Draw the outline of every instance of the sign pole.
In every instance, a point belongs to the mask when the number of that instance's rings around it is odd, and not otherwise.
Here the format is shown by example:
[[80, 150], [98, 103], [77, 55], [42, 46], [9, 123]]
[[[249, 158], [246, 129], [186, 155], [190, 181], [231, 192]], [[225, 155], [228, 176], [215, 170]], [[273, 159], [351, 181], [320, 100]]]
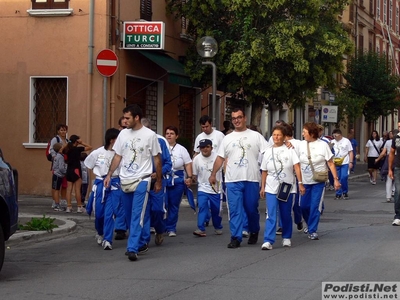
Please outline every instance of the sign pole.
[[105, 136], [107, 120], [107, 80], [108, 82], [107, 77], [104, 76], [103, 79], [103, 136]]

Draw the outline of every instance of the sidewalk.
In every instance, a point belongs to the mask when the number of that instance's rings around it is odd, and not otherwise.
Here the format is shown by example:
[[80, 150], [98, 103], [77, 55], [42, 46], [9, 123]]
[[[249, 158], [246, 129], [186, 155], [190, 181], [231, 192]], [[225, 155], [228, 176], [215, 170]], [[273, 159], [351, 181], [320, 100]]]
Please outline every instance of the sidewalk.
[[[54, 239], [71, 234], [76, 230], [77, 226], [76, 222], [70, 218], [79, 219], [88, 219], [88, 214], [75, 214], [77, 213], [68, 214], [61, 212], [55, 212], [50, 208], [52, 201], [50, 197], [46, 197], [26, 195], [20, 195], [19, 200], [19, 223], [24, 224], [29, 221], [34, 217], [37, 218], [42, 218], [44, 214], [48, 217], [55, 218], [55, 222], [59, 227], [54, 229], [52, 232], [40, 231], [18, 231], [6, 242], [6, 246], [9, 247], [27, 242], [41, 242]], [[355, 180], [368, 177], [367, 164], [358, 161], [354, 173], [349, 175], [349, 181]], [[184, 196], [180, 205], [184, 207], [189, 207], [189, 206], [186, 196]], [[195, 195], [197, 194], [197, 186], [194, 184], [192, 188]]]

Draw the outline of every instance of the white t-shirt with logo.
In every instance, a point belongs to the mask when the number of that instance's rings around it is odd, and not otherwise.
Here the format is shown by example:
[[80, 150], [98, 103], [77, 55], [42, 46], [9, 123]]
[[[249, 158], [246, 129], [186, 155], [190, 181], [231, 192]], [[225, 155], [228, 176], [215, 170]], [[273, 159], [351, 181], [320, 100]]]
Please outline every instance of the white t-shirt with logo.
[[[328, 167], [327, 166], [327, 162], [334, 156], [328, 144], [320, 139], [316, 139], [318, 140], [309, 143], [311, 158], [315, 171], [318, 172], [326, 171]], [[302, 180], [303, 184], [312, 184], [319, 183], [313, 180], [313, 175], [312, 170], [309, 163], [307, 146], [308, 142], [304, 140], [300, 144], [299, 151], [300, 155], [299, 156], [302, 175]]]
[[228, 135], [223, 139], [221, 147], [218, 150], [218, 155], [225, 159], [226, 165], [225, 182], [232, 182], [245, 181], [256, 182], [260, 182], [260, 174], [258, 162], [259, 153], [263, 153], [270, 147], [264, 137], [259, 133], [249, 129], [244, 130], [246, 131], [234, 131]]
[[334, 156], [340, 158], [345, 157], [345, 158], [342, 164], [345, 165], [345, 164], [349, 164], [349, 152], [354, 150], [349, 139], [343, 137], [338, 141], [334, 139], [330, 142], [333, 144]]
[[113, 147], [113, 150], [122, 157], [120, 165], [120, 179], [138, 179], [151, 174], [153, 170], [153, 162], [152, 157], [161, 152], [157, 136], [153, 131], [144, 126], [138, 130], [126, 129], [121, 130]]
[[269, 193], [276, 194], [278, 190], [280, 182], [285, 182], [293, 185], [291, 193], [297, 193], [296, 183], [295, 185], [294, 167], [293, 166], [299, 163], [299, 159], [294, 149], [288, 149], [286, 145], [283, 145], [279, 147], [272, 147], [266, 150], [264, 154], [263, 160], [261, 166], [261, 170], [269, 172], [268, 173], [267, 179], [265, 187], [265, 192]]
[[207, 193], [215, 194], [216, 192], [220, 193], [221, 189], [222, 175], [222, 167], [217, 171], [216, 176], [217, 185], [214, 186], [215, 192], [212, 188], [208, 180], [211, 174], [215, 160], [217, 157], [216, 153], [212, 152], [210, 156], [208, 157], [203, 156], [201, 153], [193, 159], [193, 175], [197, 176], [198, 187], [198, 191], [201, 191]]
[[213, 129], [213, 130], [208, 136], [207, 134], [203, 132], [198, 135], [195, 140], [194, 147], [194, 152], [198, 153], [200, 152], [200, 148], [198, 148], [200, 140], [204, 139], [208, 139], [212, 141], [213, 145], [213, 152], [218, 153], [218, 149], [220, 146], [225, 136], [222, 132], [215, 129]]
[[[92, 169], [97, 178], [100, 178], [107, 175], [112, 160], [115, 154], [116, 153], [112, 150], [107, 150], [102, 146], [95, 150], [90, 153], [85, 160], [84, 163], [87, 168]], [[116, 170], [113, 172], [112, 177], [116, 177], [118, 176], [120, 167], [118, 166]]]
[[179, 144], [175, 144], [173, 147], [169, 146], [171, 155], [171, 158], [173, 171], [184, 170], [184, 166], [192, 161], [188, 152], [186, 148]]

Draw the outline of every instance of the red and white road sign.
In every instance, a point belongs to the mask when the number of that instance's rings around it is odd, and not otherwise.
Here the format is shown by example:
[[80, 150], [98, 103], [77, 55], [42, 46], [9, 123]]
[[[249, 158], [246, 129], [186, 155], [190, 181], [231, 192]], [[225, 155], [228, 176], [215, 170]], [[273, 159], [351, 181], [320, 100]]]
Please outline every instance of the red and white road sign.
[[113, 76], [116, 72], [118, 68], [118, 58], [116, 54], [112, 50], [108, 49], [103, 49], [105, 50], [101, 50], [97, 56], [96, 61], [96, 66], [99, 72], [102, 76], [109, 77]]

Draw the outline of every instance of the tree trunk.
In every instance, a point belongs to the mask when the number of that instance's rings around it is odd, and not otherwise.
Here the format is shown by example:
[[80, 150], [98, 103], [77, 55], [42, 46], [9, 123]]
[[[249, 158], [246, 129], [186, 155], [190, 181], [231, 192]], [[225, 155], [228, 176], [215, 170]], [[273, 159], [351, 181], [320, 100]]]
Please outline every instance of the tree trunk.
[[252, 104], [251, 117], [250, 124], [253, 125], [257, 126], [259, 128], [260, 126], [262, 110], [264, 105], [261, 101], [254, 101]]

